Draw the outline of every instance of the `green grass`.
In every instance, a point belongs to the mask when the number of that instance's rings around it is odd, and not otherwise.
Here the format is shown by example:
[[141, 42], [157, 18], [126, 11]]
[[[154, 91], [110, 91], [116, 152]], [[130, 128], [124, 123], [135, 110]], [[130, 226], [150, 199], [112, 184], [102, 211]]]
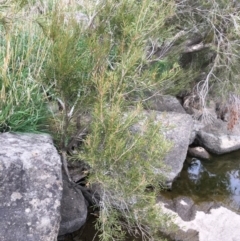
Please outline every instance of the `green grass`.
[[0, 106], [0, 131], [12, 131], [31, 132], [42, 131], [44, 123], [47, 117], [48, 113], [46, 105], [46, 96], [39, 81], [40, 72], [47, 53], [46, 43], [41, 34], [40, 29], [38, 29], [31, 23], [26, 26], [22, 26], [23, 22], [18, 23], [14, 23], [7, 29], [2, 26], [0, 28], [1, 41], [0, 44], [0, 67], [0, 95], [1, 99]]

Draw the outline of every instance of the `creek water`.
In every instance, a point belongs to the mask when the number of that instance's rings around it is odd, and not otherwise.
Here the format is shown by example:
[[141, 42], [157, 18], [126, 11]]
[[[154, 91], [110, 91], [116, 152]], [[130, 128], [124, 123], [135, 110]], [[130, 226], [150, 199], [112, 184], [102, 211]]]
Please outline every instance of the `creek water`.
[[[171, 191], [164, 191], [160, 194], [170, 199], [182, 196], [186, 196], [192, 198], [196, 204], [197, 203], [208, 201], [215, 201], [224, 205], [236, 212], [240, 213], [240, 151], [218, 156], [212, 156], [210, 160], [203, 160], [192, 158], [187, 158], [182, 171], [179, 176], [173, 183]], [[90, 217], [84, 227], [80, 230], [68, 236], [64, 241], [89, 241], [93, 240], [97, 241], [96, 232], [94, 229], [94, 222], [97, 220], [90, 216]], [[141, 238], [137, 239], [129, 236], [125, 241], [141, 241]]]
[[[65, 235], [64, 239], [59, 239], [59, 241], [99, 241], [97, 230], [95, 229], [96, 217], [90, 214], [87, 219], [86, 223], [83, 225], [81, 229], [71, 234]], [[142, 241], [142, 239], [140, 238], [138, 238], [127, 236], [125, 241]]]
[[162, 193], [165, 197], [172, 198], [180, 196], [185, 196], [190, 197], [197, 203], [204, 201], [214, 201], [219, 202], [233, 209], [237, 212], [240, 212], [240, 151], [235, 152], [218, 156], [214, 156], [209, 160], [203, 160], [192, 158], [187, 158], [184, 164], [183, 169], [178, 178], [173, 182], [172, 191], [166, 191]]

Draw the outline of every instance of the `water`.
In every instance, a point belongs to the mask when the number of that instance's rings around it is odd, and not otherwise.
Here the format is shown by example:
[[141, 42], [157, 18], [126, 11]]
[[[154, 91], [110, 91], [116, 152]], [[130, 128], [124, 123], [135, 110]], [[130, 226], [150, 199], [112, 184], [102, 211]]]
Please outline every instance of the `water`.
[[[239, 151], [219, 156], [212, 156], [211, 160], [204, 160], [188, 158], [186, 160], [182, 171], [178, 178], [173, 183], [172, 190], [162, 192], [161, 194], [168, 198], [175, 198], [179, 196], [186, 196], [192, 198], [197, 203], [205, 201], [214, 201], [219, 202], [235, 211], [240, 213], [240, 151]], [[87, 222], [82, 229], [68, 236], [64, 241], [89, 241], [94, 239], [95, 241], [99, 240], [96, 236], [96, 231], [94, 228], [94, 223], [96, 219], [90, 216]], [[142, 238], [136, 239], [130, 237], [125, 240], [128, 241], [142, 241]]]
[[[58, 241], [99, 241], [97, 230], [95, 229], [96, 217], [92, 215], [89, 215], [86, 222], [81, 229], [71, 234], [66, 235], [65, 238]], [[127, 236], [126, 239], [126, 241], [142, 241], [142, 238], [139, 237], [139, 238]]]
[[172, 191], [165, 192], [161, 193], [168, 198], [174, 198], [180, 196], [187, 196], [192, 198], [196, 203], [204, 201], [215, 201], [220, 202], [224, 204], [238, 212], [240, 211], [240, 151], [239, 151], [219, 156], [212, 156], [211, 160], [204, 160], [189, 158], [185, 161], [183, 169], [180, 175], [174, 182], [172, 187]]

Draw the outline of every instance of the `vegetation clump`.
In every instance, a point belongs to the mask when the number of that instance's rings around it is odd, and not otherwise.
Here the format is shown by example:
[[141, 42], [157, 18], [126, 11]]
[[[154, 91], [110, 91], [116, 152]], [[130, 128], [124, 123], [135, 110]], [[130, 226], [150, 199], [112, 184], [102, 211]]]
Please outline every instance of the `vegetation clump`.
[[[143, 240], [160, 240], [156, 237], [160, 226], [164, 226], [168, 220], [155, 205], [156, 197], [160, 188], [158, 183], [164, 179], [157, 170], [165, 170], [162, 161], [172, 145], [163, 137], [163, 127], [154, 123], [153, 118], [146, 118], [143, 111], [143, 104], [146, 92], [166, 94], [183, 95], [190, 92], [196, 93], [200, 102], [201, 108], [205, 109], [208, 99], [208, 95], [214, 92], [221, 93], [224, 98], [230, 93], [231, 114], [230, 127], [238, 121], [239, 109], [238, 57], [239, 41], [239, 19], [236, 13], [237, 6], [230, 7], [226, 1], [179, 1], [141, 0], [69, 1], [65, 0], [21, 1], [1, 0], [0, 16], [0, 131], [51, 132], [65, 162], [68, 154], [72, 153], [72, 138], [82, 144], [77, 146], [74, 158], [85, 161], [91, 167], [86, 180], [86, 186], [97, 184], [100, 198], [96, 203], [100, 211], [97, 225], [100, 240], [124, 240], [125, 232], [142, 236]], [[134, 132], [132, 128], [140, 122], [144, 123], [144, 131]], [[58, 102], [57, 110], [51, 107]], [[85, 123], [86, 116], [91, 116]], [[68, 166], [64, 163], [66, 171]]]

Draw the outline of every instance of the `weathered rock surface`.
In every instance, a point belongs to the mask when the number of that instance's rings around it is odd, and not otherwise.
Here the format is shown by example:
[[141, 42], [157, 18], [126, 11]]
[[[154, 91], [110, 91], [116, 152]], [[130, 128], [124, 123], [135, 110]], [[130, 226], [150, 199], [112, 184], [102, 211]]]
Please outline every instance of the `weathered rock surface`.
[[183, 164], [186, 158], [190, 137], [192, 130], [193, 122], [191, 116], [186, 114], [174, 113], [169, 113], [165, 114], [161, 114], [157, 115], [157, 120], [161, 122], [165, 126], [167, 127], [164, 134], [166, 138], [172, 142], [172, 147], [170, 151], [166, 156], [164, 160], [165, 164], [171, 169], [167, 174], [167, 182], [168, 186], [171, 186], [172, 182], [179, 174], [183, 168]]
[[61, 161], [56, 149], [53, 144], [49, 135], [25, 134], [19, 134], [5, 133], [0, 135], [0, 231], [1, 241], [56, 241], [60, 222], [60, 203], [62, 195], [62, 186]]
[[65, 174], [63, 174], [63, 197], [61, 203], [61, 220], [59, 232], [59, 236], [64, 235], [68, 233], [71, 233], [79, 229], [85, 223], [87, 215], [87, 207], [86, 202], [80, 189], [78, 185], [74, 183], [70, 182]]
[[[172, 148], [166, 156], [164, 162], [169, 170], [166, 172], [167, 186], [171, 187], [172, 182], [178, 175], [181, 171], [186, 157], [193, 125], [193, 121], [190, 115], [186, 114], [171, 112], [168, 113], [155, 111], [145, 111], [143, 114], [146, 116], [153, 116], [153, 112], [155, 115], [155, 121], [161, 123], [163, 127], [163, 133], [167, 140], [172, 141]], [[134, 126], [135, 130], [139, 130], [144, 127], [144, 124], [138, 126]]]
[[144, 106], [148, 109], [153, 110], [164, 112], [164, 111], [169, 112], [174, 112], [179, 113], [186, 114], [186, 112], [178, 100], [178, 99], [172, 96], [168, 95], [163, 96], [161, 95], [153, 95], [153, 96], [148, 98], [148, 100], [144, 102]]
[[190, 138], [189, 144], [192, 144], [195, 140], [199, 131], [205, 127], [205, 125], [199, 121], [197, 120], [193, 120], [193, 126]]
[[240, 149], [240, 133], [239, 124], [235, 126], [233, 130], [228, 130], [228, 128], [227, 123], [222, 121], [218, 119], [213, 124], [209, 125], [206, 126], [197, 133], [197, 138], [198, 142], [210, 152], [213, 153], [218, 154], [222, 154], [234, 151]]
[[184, 197], [179, 197], [172, 200], [167, 200], [163, 198], [160, 199], [158, 204], [162, 207], [164, 213], [174, 216], [174, 223], [179, 227], [177, 231], [167, 234], [174, 240], [183, 241], [189, 240], [190, 241], [217, 241], [238, 241], [240, 236], [240, 231], [239, 227], [240, 221], [240, 215], [231, 211], [228, 209], [217, 204], [213, 202], [206, 202], [196, 205], [190, 198]]
[[72, 181], [76, 183], [79, 182], [87, 176], [87, 173], [89, 173], [90, 167], [88, 164], [82, 161], [69, 161], [68, 159], [68, 168], [69, 174], [71, 178]]
[[203, 159], [208, 159], [206, 160], [210, 159], [210, 154], [202, 147], [189, 147], [188, 151], [188, 155], [192, 156], [193, 157]]

